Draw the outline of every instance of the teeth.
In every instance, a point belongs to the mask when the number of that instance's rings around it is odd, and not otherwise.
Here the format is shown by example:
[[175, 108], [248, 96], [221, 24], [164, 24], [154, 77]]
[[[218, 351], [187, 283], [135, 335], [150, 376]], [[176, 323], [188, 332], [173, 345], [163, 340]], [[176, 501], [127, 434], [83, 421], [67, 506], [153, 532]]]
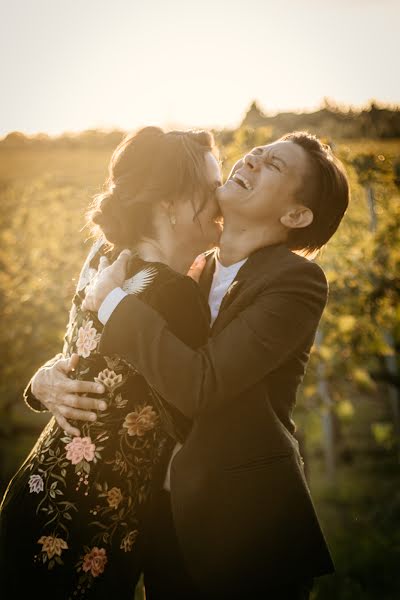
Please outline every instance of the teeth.
[[243, 183], [247, 190], [251, 191], [253, 189], [249, 182], [245, 177], [238, 173], [237, 172], [234, 176], [234, 179], [237, 179]]

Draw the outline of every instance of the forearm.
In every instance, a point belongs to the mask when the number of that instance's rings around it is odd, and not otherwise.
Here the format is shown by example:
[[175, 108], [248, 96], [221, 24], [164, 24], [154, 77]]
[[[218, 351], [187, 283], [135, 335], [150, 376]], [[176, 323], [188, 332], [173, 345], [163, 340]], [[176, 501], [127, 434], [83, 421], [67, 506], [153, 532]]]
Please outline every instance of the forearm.
[[119, 354], [125, 357], [165, 399], [190, 418], [194, 418], [200, 412], [230, 400], [261, 380], [270, 372], [276, 369], [314, 334], [321, 314], [324, 302], [323, 298], [303, 301], [301, 295], [272, 295], [260, 299], [256, 305], [241, 313], [221, 332], [198, 350], [193, 350], [185, 345], [170, 332], [165, 322], [156, 312], [134, 297], [126, 298], [119, 305], [104, 330], [101, 342], [101, 351], [105, 354]]

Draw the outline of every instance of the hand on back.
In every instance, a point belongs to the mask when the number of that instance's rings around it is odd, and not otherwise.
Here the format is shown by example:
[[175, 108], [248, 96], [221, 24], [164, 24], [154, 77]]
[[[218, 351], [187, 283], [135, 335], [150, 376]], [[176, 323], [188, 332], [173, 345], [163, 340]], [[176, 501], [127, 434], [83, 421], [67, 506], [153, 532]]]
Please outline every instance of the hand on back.
[[94, 382], [71, 379], [68, 374], [76, 368], [80, 357], [75, 353], [71, 358], [59, 359], [53, 366], [40, 368], [32, 379], [31, 388], [33, 395], [52, 413], [60, 427], [72, 436], [80, 436], [80, 431], [69, 423], [68, 419], [87, 421], [94, 421], [97, 417], [94, 411], [105, 410], [108, 405], [100, 398], [91, 397], [86, 394], [101, 394], [105, 392], [104, 386]]
[[[53, 366], [40, 368], [34, 376], [31, 383], [32, 393], [53, 415], [61, 428], [71, 435], [76, 436], [81, 435], [79, 429], [71, 425], [69, 420], [92, 421], [97, 420], [96, 411], [105, 410], [108, 406], [102, 399], [89, 396], [91, 394], [101, 394], [105, 392], [104, 386], [93, 382], [72, 379], [67, 375], [78, 366], [79, 356], [75, 354], [68, 359], [59, 359]], [[105, 256], [101, 259], [98, 273], [86, 290], [86, 295], [83, 305], [85, 309], [97, 312], [105, 297], [116, 287], [120, 287], [124, 282], [130, 254], [129, 250], [124, 250], [111, 266]], [[198, 283], [206, 262], [205, 256], [201, 253], [193, 262], [187, 274], [191, 278]]]

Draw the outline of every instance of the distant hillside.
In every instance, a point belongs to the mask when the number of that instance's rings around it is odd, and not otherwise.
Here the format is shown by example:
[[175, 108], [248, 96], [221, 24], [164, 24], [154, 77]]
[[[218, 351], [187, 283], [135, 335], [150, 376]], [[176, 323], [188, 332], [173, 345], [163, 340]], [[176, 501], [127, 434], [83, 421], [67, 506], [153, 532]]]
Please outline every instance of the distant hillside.
[[[326, 101], [322, 108], [314, 112], [306, 113], [283, 112], [273, 115], [266, 114], [260, 107], [255, 100], [250, 106], [239, 128], [257, 129], [262, 127], [268, 129], [270, 138], [276, 138], [288, 132], [296, 130], [306, 130], [320, 137], [338, 140], [345, 138], [370, 138], [383, 139], [400, 138], [400, 107], [389, 107], [379, 106], [373, 102], [367, 107], [358, 111], [351, 109], [346, 110]], [[108, 131], [93, 129], [75, 133], [65, 133], [58, 136], [51, 136], [42, 133], [30, 137], [18, 131], [11, 132], [0, 141], [0, 149], [11, 149], [32, 148], [39, 149], [80, 149], [84, 148], [109, 149], [115, 148], [127, 132], [119, 129]], [[231, 143], [235, 130], [227, 129], [214, 130], [217, 141], [223, 144]]]
[[301, 114], [289, 112], [268, 116], [261, 110], [258, 104], [254, 100], [242, 121], [241, 126], [255, 129], [261, 127], [271, 127], [271, 136], [277, 137], [287, 132], [295, 130], [307, 130], [316, 135], [338, 139], [343, 138], [376, 138], [387, 139], [400, 137], [400, 108], [379, 107], [374, 101], [364, 109], [357, 111], [352, 109], [344, 110], [326, 102], [322, 108], [314, 112]]
[[78, 133], [67, 133], [57, 136], [50, 136], [46, 134], [40, 134], [29, 136], [17, 131], [11, 132], [0, 141], [0, 148], [15, 149], [29, 148], [42, 149], [57, 148], [70, 149], [95, 148], [99, 149], [104, 148], [112, 148], [117, 146], [127, 132], [120, 130], [105, 131], [101, 130], [86, 130]]

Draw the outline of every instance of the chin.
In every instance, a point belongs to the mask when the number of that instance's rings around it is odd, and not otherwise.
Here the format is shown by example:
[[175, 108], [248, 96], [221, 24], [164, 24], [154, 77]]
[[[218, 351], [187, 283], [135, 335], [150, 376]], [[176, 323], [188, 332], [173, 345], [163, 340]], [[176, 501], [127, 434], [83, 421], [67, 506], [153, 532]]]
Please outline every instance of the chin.
[[224, 186], [218, 188], [217, 199], [221, 212], [222, 216], [225, 217], [229, 213], [237, 210], [244, 200], [243, 190], [238, 186], [234, 183], [228, 181]]
[[228, 180], [224, 185], [219, 187], [216, 192], [216, 198], [219, 205], [222, 211], [222, 205], [235, 197], [235, 193], [234, 184]]

